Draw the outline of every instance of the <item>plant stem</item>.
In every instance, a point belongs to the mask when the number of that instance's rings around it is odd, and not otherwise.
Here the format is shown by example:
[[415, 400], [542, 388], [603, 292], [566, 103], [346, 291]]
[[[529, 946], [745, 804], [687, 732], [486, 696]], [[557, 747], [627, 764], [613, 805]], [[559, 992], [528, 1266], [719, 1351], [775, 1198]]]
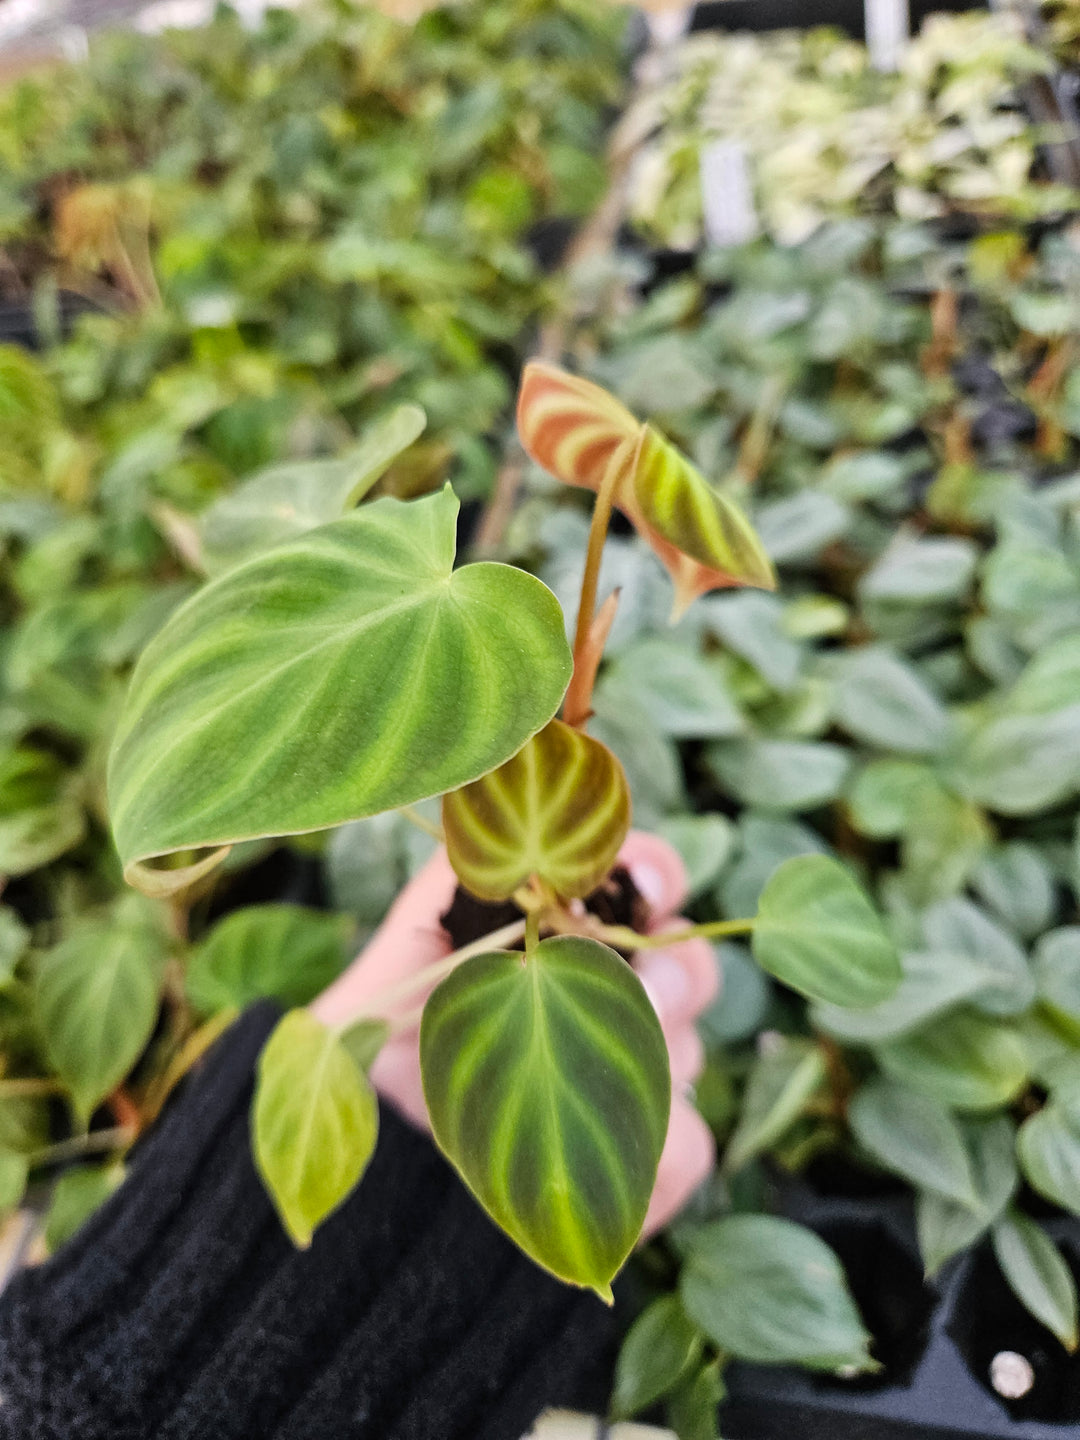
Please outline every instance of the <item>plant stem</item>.
[[539, 942], [539, 910], [531, 909], [526, 913], [525, 930], [525, 947], [527, 955], [531, 955]]
[[614, 501], [615, 492], [631, 453], [630, 442], [622, 442], [613, 452], [599, 489], [592, 516], [582, 582], [574, 645], [574, 669], [564, 702], [563, 717], [566, 724], [576, 727], [583, 725], [589, 717], [595, 668], [586, 664], [596, 604], [600, 568]]
[[55, 1165], [87, 1155], [121, 1150], [130, 1145], [137, 1137], [133, 1129], [121, 1126], [76, 1136], [43, 1148], [29, 1156], [32, 1168], [48, 1165]]
[[371, 996], [359, 1011], [338, 1027], [339, 1031], [347, 1030], [359, 1020], [368, 1018], [377, 1019], [391, 1018], [390, 1014], [400, 1002], [444, 978], [466, 960], [489, 951], [502, 949], [519, 941], [525, 934], [526, 921], [522, 919], [511, 923], [455, 951], [444, 958], [421, 969], [397, 984]]
[[435, 840], [440, 844], [444, 843], [444, 834], [441, 826], [426, 819], [412, 806], [400, 806], [398, 813], [415, 827]]
[[653, 934], [640, 934], [629, 927], [600, 925], [589, 931], [594, 937], [616, 948], [625, 950], [660, 949], [692, 939], [701, 938], [721, 938], [751, 933], [756, 923], [754, 918], [719, 921]]

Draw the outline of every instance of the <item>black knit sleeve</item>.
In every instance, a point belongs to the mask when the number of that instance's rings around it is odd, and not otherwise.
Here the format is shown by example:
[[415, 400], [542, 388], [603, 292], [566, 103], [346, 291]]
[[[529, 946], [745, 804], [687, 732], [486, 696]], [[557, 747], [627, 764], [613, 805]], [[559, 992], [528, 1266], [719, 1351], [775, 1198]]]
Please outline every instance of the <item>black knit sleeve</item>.
[[531, 1264], [485, 1217], [430, 1142], [384, 1106], [378, 1150], [359, 1188], [319, 1231], [310, 1250], [298, 1253], [284, 1235], [252, 1165], [248, 1129], [253, 1063], [278, 1014], [264, 1004], [247, 1013], [206, 1057], [134, 1158], [129, 1177], [108, 1204], [46, 1265], [19, 1275], [0, 1301], [0, 1435], [5, 1440], [408, 1440], [517, 1440], [549, 1405], [599, 1409], [604, 1402], [614, 1340], [610, 1314], [595, 1298], [557, 1283]]

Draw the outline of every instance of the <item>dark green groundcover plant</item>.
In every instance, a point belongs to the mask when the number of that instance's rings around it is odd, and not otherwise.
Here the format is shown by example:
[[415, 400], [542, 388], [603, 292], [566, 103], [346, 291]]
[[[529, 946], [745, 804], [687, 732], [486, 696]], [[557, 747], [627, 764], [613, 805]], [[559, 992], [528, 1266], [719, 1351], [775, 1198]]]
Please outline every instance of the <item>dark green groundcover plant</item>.
[[[563, 482], [597, 489], [572, 654], [556, 597], [527, 572], [487, 561], [454, 567], [456, 500], [448, 489], [416, 502], [381, 498], [326, 522], [314, 504], [308, 526], [226, 569], [175, 612], [141, 655], [116, 726], [107, 778], [113, 832], [128, 880], [151, 896], [173, 895], [181, 906], [236, 844], [324, 829], [442, 795], [444, 839], [462, 883], [485, 900], [515, 900], [524, 919], [411, 977], [414, 993], [439, 980], [423, 1009], [419, 1052], [434, 1136], [480, 1203], [524, 1251], [559, 1277], [611, 1299], [610, 1284], [640, 1235], [667, 1129], [671, 1085], [665, 1041], [645, 991], [614, 945], [631, 950], [668, 940], [601, 923], [571, 906], [605, 878], [629, 829], [632, 803], [623, 769], [606, 746], [586, 734], [594, 682], [618, 597], [596, 608], [603, 545], [613, 508], [623, 510], [672, 572], [679, 608], [716, 587], [774, 585], [772, 567], [738, 505], [710, 487], [680, 452], [601, 390], [546, 364], [528, 366], [519, 398], [519, 429], [527, 450]], [[376, 1143], [377, 1109], [365, 1069], [394, 1030], [380, 996], [335, 1031], [299, 1007], [282, 1019], [260, 1059], [253, 1125], [255, 1158], [288, 1232], [301, 1246], [360, 1179]], [[702, 926], [702, 935], [751, 933], [759, 964], [794, 990], [821, 1003], [864, 1008], [889, 1002], [900, 981], [899, 959], [869, 901], [841, 865], [809, 856], [780, 867], [762, 894], [757, 917]], [[796, 1253], [786, 1268], [809, 1308], [832, 1320], [818, 1363], [865, 1367], [867, 1340], [833, 1258], [815, 1299]], [[820, 1245], [800, 1232], [795, 1245]]]

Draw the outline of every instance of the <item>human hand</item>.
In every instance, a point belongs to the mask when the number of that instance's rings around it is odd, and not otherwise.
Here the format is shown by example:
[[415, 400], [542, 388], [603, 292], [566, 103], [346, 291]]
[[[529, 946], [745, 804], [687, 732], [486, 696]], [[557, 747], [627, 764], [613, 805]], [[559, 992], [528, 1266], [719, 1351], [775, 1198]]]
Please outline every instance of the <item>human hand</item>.
[[[645, 1225], [646, 1238], [668, 1222], [710, 1172], [716, 1155], [712, 1134], [685, 1094], [701, 1071], [705, 1055], [694, 1022], [717, 994], [718, 976], [710, 946], [704, 940], [694, 939], [659, 950], [637, 952], [634, 966], [659, 1016], [669, 1049], [673, 1091], [669, 1128]], [[398, 896], [385, 921], [357, 959], [312, 1005], [313, 1012], [328, 1026], [344, 1025], [380, 995], [450, 953], [452, 946], [438, 919], [450, 906], [458, 882], [442, 847]], [[668, 842], [643, 832], [631, 832], [619, 856], [651, 910], [650, 932], [677, 928], [676, 911], [686, 897], [687, 883], [682, 861]], [[417, 1029], [398, 1032], [384, 1047], [371, 1068], [371, 1077], [379, 1092], [419, 1127], [430, 1130], [421, 1079]], [[426, 999], [426, 992], [415, 992], [398, 1006], [377, 1012], [389, 1019], [413, 1011]]]

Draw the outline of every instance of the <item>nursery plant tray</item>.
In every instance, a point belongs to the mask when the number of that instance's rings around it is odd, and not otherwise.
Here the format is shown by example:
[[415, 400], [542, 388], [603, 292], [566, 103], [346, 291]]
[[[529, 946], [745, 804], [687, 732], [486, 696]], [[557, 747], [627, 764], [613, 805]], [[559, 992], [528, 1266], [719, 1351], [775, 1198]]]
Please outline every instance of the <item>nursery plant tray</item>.
[[[1080, 1357], [1068, 1356], [1059, 1342], [1024, 1310], [1008, 1289], [987, 1243], [950, 1263], [935, 1282], [924, 1282], [910, 1204], [903, 1199], [860, 1201], [800, 1197], [792, 1215], [810, 1225], [841, 1255], [884, 1367], [880, 1375], [847, 1381], [794, 1369], [735, 1364], [727, 1374], [729, 1400], [721, 1414], [721, 1433], [742, 1440], [1006, 1440], [1066, 1440], [1080, 1434]], [[996, 1356], [1021, 1357], [1031, 1368], [1034, 1382], [1023, 1397], [1008, 1402], [993, 1391], [989, 1375]], [[1080, 1225], [1066, 1218], [1047, 1222], [1075, 1274], [1080, 1275]]]
[[[690, 28], [695, 31], [713, 29], [729, 31], [744, 30], [761, 32], [791, 28], [807, 29], [823, 25], [838, 27], [860, 39], [865, 38], [864, 15], [864, 0], [711, 0], [696, 7]], [[910, 0], [911, 23], [915, 29], [928, 14], [942, 11], [954, 13], [989, 8], [984, 0]]]

